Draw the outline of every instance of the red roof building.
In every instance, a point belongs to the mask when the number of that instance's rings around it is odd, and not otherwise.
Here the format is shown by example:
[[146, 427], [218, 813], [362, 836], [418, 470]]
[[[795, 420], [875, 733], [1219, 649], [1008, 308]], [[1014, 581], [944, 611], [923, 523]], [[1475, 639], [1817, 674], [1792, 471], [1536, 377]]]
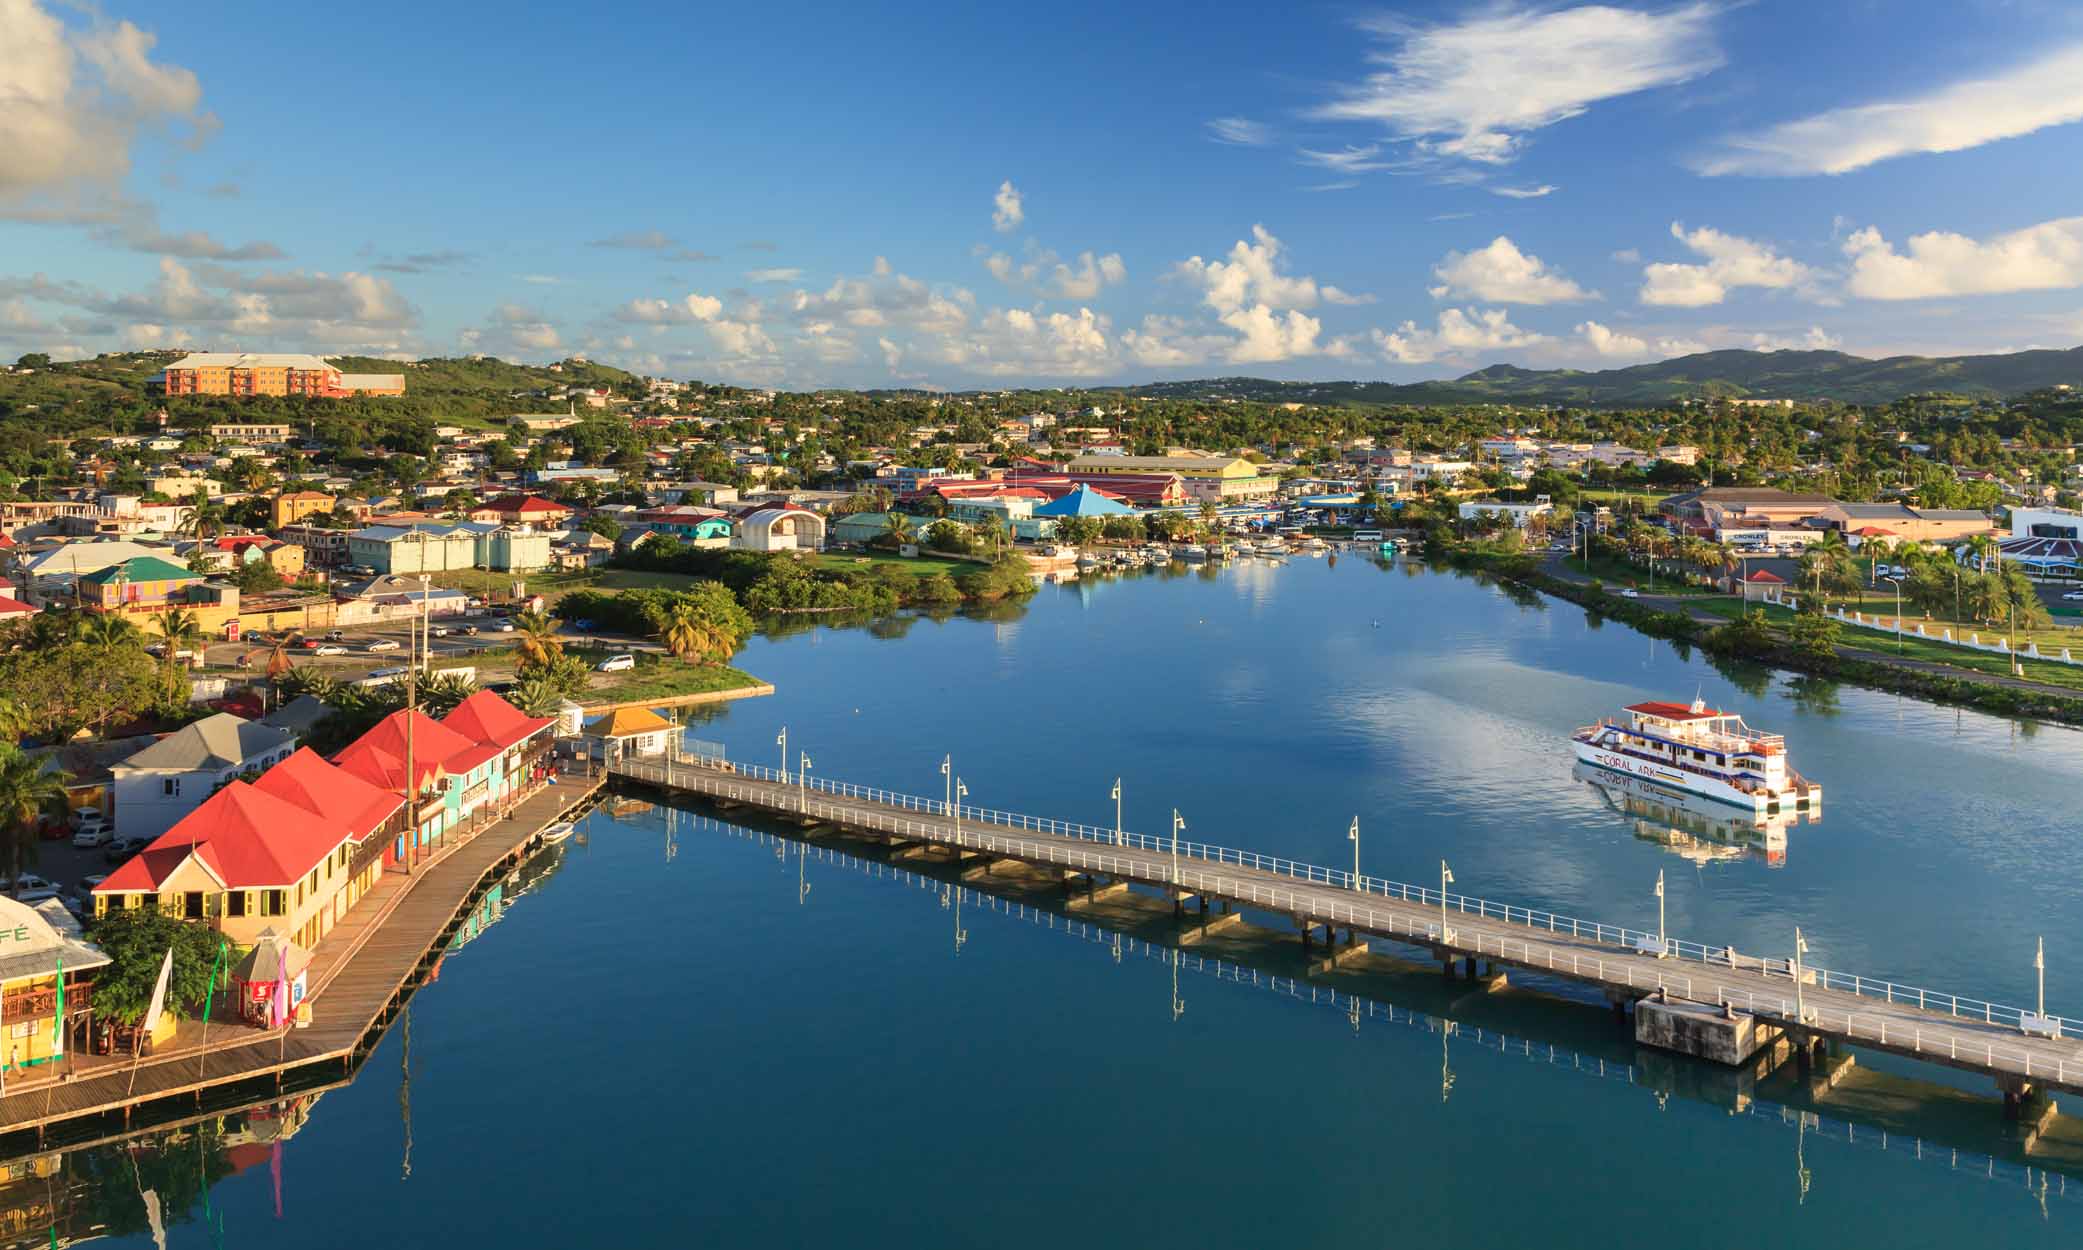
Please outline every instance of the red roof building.
[[481, 745], [503, 750], [518, 746], [555, 724], [555, 719], [529, 717], [497, 694], [488, 690], [479, 690], [465, 699], [439, 723]]
[[315, 816], [340, 821], [352, 837], [361, 842], [382, 829], [405, 803], [398, 791], [383, 789], [329, 762], [306, 746], [263, 774], [254, 784], [259, 790], [299, 805]]
[[[447, 772], [457, 771], [447, 765], [478, 748], [476, 743], [418, 711], [401, 710], [390, 715], [334, 757], [334, 764], [376, 787], [403, 793], [406, 785], [406, 762], [409, 750], [420, 790], [436, 783]], [[407, 722], [411, 725], [411, 741], [408, 748]]]
[[536, 496], [514, 493], [495, 497], [480, 504], [469, 512], [469, 519], [484, 522], [497, 522], [516, 525], [523, 524], [548, 527], [560, 526], [573, 515], [573, 510], [561, 504]]
[[[211, 925], [239, 946], [251, 945], [265, 927], [299, 934], [298, 941], [317, 941], [382, 870], [374, 856], [360, 863], [354, 853], [354, 837], [344, 823], [237, 779], [222, 788], [105, 879], [94, 891], [97, 911], [155, 905], [179, 917]], [[357, 873], [361, 886], [350, 894], [343, 891]]]

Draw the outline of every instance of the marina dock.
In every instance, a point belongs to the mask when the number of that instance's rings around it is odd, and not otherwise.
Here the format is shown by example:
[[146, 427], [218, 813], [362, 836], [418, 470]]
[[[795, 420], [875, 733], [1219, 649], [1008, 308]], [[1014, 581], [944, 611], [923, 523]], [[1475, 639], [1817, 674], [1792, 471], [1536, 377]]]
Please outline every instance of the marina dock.
[[1451, 973], [1458, 963], [1471, 979], [1516, 969], [1595, 988], [1618, 1008], [1635, 1008], [1638, 1040], [1727, 1063], [1741, 1063], [1762, 1049], [1785, 1050], [1819, 1066], [1842, 1062], [1838, 1048], [1853, 1045], [1989, 1076], [1998, 1084], [2008, 1116], [2050, 1115], [2049, 1091], [2083, 1092], [2083, 1022], [1851, 973], [1794, 964], [1787, 956], [1744, 952], [1556, 914], [1227, 848], [986, 809], [752, 766], [706, 760], [691, 762], [617, 761], [611, 776], [811, 824], [819, 824], [963, 859], [1006, 859], [1057, 871], [1074, 891], [1122, 884], [1157, 889], [1179, 906], [1245, 908], [1292, 917], [1307, 944], [1319, 940], [1330, 957], [1366, 939], [1379, 938], [1424, 951]]
[[437, 962], [458, 922], [490, 884], [540, 847], [543, 830], [592, 799], [605, 778], [574, 777], [539, 788], [495, 821], [405, 870], [388, 873], [315, 949], [307, 972], [310, 1021], [298, 1027], [266, 1031], [238, 1021], [221, 993], [211, 1025], [184, 1019], [172, 1040], [147, 1056], [72, 1054], [41, 1076], [10, 1078], [0, 1099], [0, 1139], [33, 1133], [40, 1140], [62, 1124], [64, 1137], [92, 1135], [185, 1112], [207, 1094], [336, 1078], [350, 1071], [373, 1049], [392, 1019]]

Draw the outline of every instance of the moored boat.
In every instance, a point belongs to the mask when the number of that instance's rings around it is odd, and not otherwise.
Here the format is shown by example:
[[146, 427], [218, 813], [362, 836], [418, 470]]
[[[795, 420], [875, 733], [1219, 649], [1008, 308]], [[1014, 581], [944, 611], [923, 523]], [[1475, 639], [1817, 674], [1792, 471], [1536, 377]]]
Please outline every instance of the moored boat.
[[1572, 736], [1576, 755], [1583, 763], [1627, 776], [1644, 779], [1760, 814], [1811, 811], [1820, 808], [1822, 789], [1790, 767], [1783, 736], [1749, 729], [1737, 714], [1709, 708], [1697, 698], [1692, 703], [1646, 702], [1625, 707], [1626, 719], [1608, 718], [1576, 730]]

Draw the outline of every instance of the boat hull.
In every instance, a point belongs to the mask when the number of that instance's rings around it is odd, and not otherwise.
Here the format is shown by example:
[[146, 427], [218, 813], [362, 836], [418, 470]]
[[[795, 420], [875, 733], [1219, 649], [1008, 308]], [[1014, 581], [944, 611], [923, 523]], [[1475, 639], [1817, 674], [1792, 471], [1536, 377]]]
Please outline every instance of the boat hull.
[[1602, 770], [1714, 801], [1757, 815], [1811, 810], [1820, 806], [1820, 787], [1810, 786], [1805, 792], [1787, 791], [1743, 790], [1730, 783], [1609, 749], [1579, 738], [1572, 741], [1579, 762]]

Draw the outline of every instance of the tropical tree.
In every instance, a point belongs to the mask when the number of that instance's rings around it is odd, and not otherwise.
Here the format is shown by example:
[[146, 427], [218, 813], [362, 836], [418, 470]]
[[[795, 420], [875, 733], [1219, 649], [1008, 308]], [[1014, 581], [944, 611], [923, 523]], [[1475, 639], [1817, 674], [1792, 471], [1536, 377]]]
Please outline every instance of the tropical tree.
[[879, 544], [894, 549], [913, 543], [915, 539], [915, 526], [910, 517], [902, 513], [892, 511], [886, 514], [882, 533], [874, 540]]
[[177, 653], [184, 650], [199, 653], [206, 636], [199, 618], [193, 611], [184, 609], [169, 609], [153, 616], [153, 623], [165, 647], [164, 659], [170, 668], [174, 666]]
[[523, 671], [533, 668], [548, 667], [563, 655], [563, 643], [557, 632], [559, 621], [540, 609], [532, 609], [511, 618], [517, 632], [516, 644], [521, 656], [519, 667]]
[[507, 697], [517, 709], [532, 717], [556, 716], [565, 697], [555, 681], [540, 672], [526, 675], [517, 680]]
[[703, 664], [716, 663], [726, 659], [735, 651], [737, 640], [732, 632], [714, 622], [694, 602], [676, 602], [669, 610], [659, 631], [659, 636], [669, 652], [684, 662], [697, 661]]
[[96, 614], [87, 618], [82, 625], [79, 638], [80, 644], [98, 655], [104, 656], [123, 649], [142, 646], [144, 635], [137, 625], [127, 617], [111, 614]]
[[199, 541], [204, 541], [223, 533], [226, 508], [221, 502], [208, 496], [204, 488], [198, 487], [183, 512], [176, 531], [192, 536]]
[[416, 699], [421, 711], [437, 720], [447, 715], [479, 688], [475, 680], [457, 671], [446, 671], [431, 675], [417, 684]]
[[46, 817], [62, 819], [67, 805], [65, 783], [69, 777], [61, 771], [46, 769], [44, 759], [26, 754], [14, 743], [0, 743], [0, 838], [5, 844], [10, 883], [19, 877], [26, 867], [35, 863], [38, 850], [38, 826]]

